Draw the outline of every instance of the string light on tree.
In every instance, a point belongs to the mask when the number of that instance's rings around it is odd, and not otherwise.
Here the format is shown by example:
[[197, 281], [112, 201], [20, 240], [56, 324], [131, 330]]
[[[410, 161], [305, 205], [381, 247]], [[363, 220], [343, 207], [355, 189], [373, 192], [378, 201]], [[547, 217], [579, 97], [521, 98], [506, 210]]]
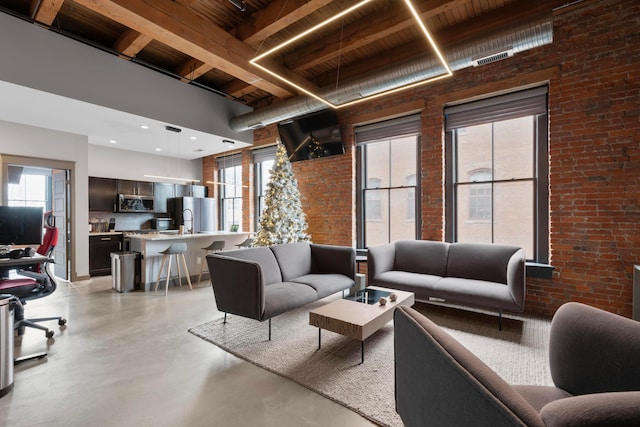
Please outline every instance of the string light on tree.
[[307, 232], [308, 225], [306, 221], [306, 216], [303, 212], [297, 183], [284, 145], [278, 140], [275, 163], [270, 172], [270, 181], [267, 185], [265, 196], [265, 206], [261, 215], [257, 235], [253, 246], [270, 246], [276, 244], [292, 243], [304, 241], [309, 241], [311, 237]]

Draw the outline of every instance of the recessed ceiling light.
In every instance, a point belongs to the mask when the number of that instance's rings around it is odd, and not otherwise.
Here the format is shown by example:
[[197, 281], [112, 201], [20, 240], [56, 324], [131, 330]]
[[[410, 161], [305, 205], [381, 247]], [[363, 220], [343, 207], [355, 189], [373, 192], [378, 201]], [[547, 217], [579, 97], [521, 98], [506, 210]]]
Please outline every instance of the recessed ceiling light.
[[149, 129], [149, 126], [147, 125], [141, 125], [140, 128], [143, 129]]
[[190, 139], [193, 140], [197, 140], [197, 137], [195, 136], [191, 136]]
[[155, 148], [155, 151], [159, 151], [158, 152], [163, 150], [160, 148]]
[[108, 141], [112, 144], [116, 144], [117, 142], [118, 141], [114, 139], [111, 139]]

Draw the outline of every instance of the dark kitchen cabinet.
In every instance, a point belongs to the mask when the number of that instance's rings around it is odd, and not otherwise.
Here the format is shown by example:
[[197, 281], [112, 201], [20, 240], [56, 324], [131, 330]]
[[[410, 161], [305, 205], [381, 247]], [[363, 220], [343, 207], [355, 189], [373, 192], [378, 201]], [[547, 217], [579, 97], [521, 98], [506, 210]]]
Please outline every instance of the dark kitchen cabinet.
[[89, 237], [89, 270], [90, 276], [111, 275], [111, 253], [122, 251], [122, 234], [115, 234], [113, 235], [98, 235]]
[[175, 184], [175, 197], [207, 197], [207, 187], [199, 185], [185, 185]]
[[168, 200], [175, 197], [175, 191], [174, 184], [164, 183], [153, 183], [154, 188], [155, 208], [155, 213], [168, 213]]
[[115, 212], [117, 193], [117, 180], [109, 178], [89, 177], [89, 211]]
[[118, 180], [118, 193], [121, 194], [132, 195], [149, 196], [153, 196], [154, 186], [152, 182], [139, 181], [125, 180]]

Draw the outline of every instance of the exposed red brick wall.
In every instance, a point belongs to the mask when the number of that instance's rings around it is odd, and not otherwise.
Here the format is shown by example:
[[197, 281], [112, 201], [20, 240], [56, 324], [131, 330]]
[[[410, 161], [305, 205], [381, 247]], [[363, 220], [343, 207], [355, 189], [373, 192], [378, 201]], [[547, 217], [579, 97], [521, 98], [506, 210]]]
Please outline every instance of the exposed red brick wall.
[[[640, 4], [635, 0], [606, 0], [586, 3], [558, 12], [554, 18], [554, 40], [551, 45], [518, 54], [511, 58], [484, 66], [457, 71], [452, 78], [414, 90], [339, 110], [343, 135], [347, 148], [347, 155], [295, 163], [294, 172], [298, 181], [313, 240], [320, 243], [353, 245], [355, 240], [355, 158], [353, 127], [365, 118], [389, 119], [389, 111], [423, 102], [421, 113], [423, 131], [421, 148], [422, 198], [421, 239], [442, 240], [444, 236], [444, 133], [443, 104], [505, 89], [513, 89], [534, 83], [549, 82], [551, 263], [555, 268], [552, 280], [529, 279], [525, 311], [550, 316], [566, 301], [578, 301], [631, 317], [633, 264], [640, 263]], [[255, 145], [272, 144], [278, 135], [273, 125], [255, 132]]]

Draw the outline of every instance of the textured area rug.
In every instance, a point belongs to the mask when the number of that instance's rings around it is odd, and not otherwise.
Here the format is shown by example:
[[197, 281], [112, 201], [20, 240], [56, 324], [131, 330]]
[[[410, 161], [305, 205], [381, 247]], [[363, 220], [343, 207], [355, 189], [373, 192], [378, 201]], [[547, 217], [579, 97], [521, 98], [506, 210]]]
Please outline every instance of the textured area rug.
[[[365, 342], [365, 362], [361, 364], [361, 342], [327, 331], [322, 330], [322, 348], [318, 350], [318, 329], [308, 324], [308, 311], [340, 298], [332, 296], [272, 319], [272, 340], [268, 342], [268, 324], [230, 315], [225, 325], [222, 318], [191, 328], [190, 332], [249, 362], [294, 381], [342, 405], [383, 426], [403, 426], [395, 410], [394, 395], [393, 336], [393, 322], [389, 323]], [[499, 332], [497, 317], [494, 313], [429, 303], [416, 303], [415, 308], [451, 334], [511, 384], [552, 385], [547, 359], [547, 352], [549, 337], [549, 320], [522, 315], [503, 315], [503, 330]]]

